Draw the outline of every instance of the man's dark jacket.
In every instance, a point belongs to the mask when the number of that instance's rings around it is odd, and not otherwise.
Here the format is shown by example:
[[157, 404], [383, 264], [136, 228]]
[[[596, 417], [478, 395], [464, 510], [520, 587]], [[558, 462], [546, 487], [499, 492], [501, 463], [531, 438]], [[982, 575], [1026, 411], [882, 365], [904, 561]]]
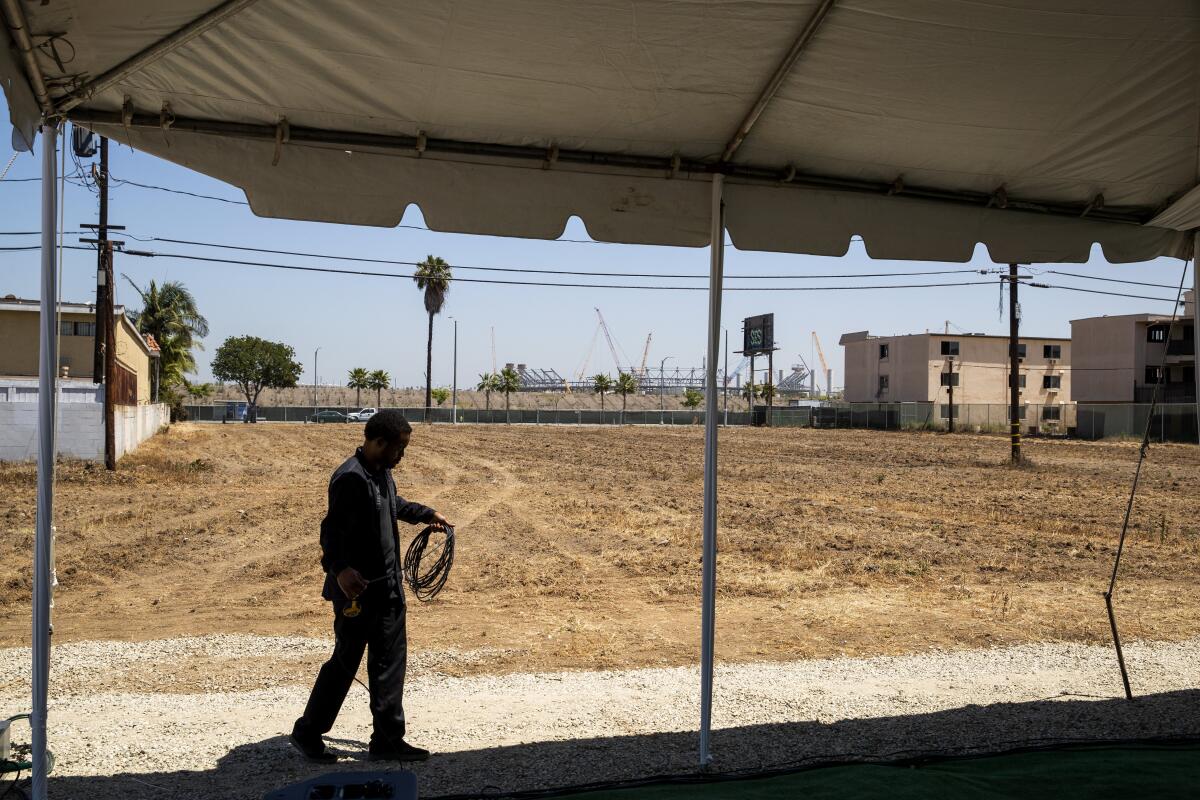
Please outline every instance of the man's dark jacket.
[[343, 601], [347, 599], [336, 581], [336, 575], [348, 566], [355, 568], [367, 581], [374, 581], [365, 594], [377, 597], [403, 598], [398, 520], [413, 524], [432, 522], [434, 509], [398, 497], [390, 469], [371, 470], [365, 463], [361, 448], [332, 474], [328, 491], [328, 511], [320, 527], [321, 562], [326, 574], [322, 595], [327, 600]]

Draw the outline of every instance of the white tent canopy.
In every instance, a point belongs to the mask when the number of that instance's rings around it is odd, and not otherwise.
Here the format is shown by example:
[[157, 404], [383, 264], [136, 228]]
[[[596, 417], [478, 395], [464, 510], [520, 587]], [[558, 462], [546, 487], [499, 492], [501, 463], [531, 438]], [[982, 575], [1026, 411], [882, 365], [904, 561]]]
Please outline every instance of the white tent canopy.
[[[981, 241], [996, 261], [1085, 261], [1097, 241], [1111, 262], [1185, 254], [1189, 243], [1173, 226], [1144, 226], [1197, 183], [1200, 8], [1188, 0], [1149, 1], [783, 0], [774, 3], [655, 0], [561, 3], [554, 0], [327, 3], [322, 0], [236, 0], [213, 7], [212, 0], [53, 0], [45, 5], [4, 0], [22, 8], [51, 106], [115, 139], [241, 187], [259, 215], [389, 226], [414, 203], [434, 230], [552, 238], [577, 214], [596, 238], [607, 241], [702, 246], [708, 243], [708, 180], [719, 163], [727, 175], [728, 233], [738, 248], [833, 255], [846, 253], [852, 235], [861, 235], [872, 257], [966, 261]], [[0, 58], [18, 138], [29, 143], [43, 111], [21, 73], [18, 50]]]
[[[579, 216], [596, 240], [703, 247], [729, 237], [741, 249], [840, 256], [857, 234], [874, 258], [967, 261], [981, 242], [996, 262], [1084, 262], [1097, 242], [1110, 262], [1191, 256], [1192, 230], [1200, 225], [1200, 6], [1190, 0], [625, 0], [423, 0], [332, 3], [321, 0], [0, 0], [11, 42], [0, 42], [0, 76], [19, 149], [31, 148], [38, 126], [50, 142], [63, 119], [242, 188], [257, 215], [391, 227], [415, 203], [434, 230], [545, 238], [559, 237], [570, 216]], [[716, 372], [723, 248], [712, 246], [706, 437], [701, 759], [707, 760], [716, 550]], [[52, 439], [40, 455], [34, 682], [35, 747], [44, 748]], [[52, 316], [54, 184], [44, 179], [43, 321]], [[42, 396], [49, 396], [55, 361], [45, 329]], [[44, 796], [45, 772], [35, 773], [35, 795]], [[42, 430], [54, 414], [47, 402]]]

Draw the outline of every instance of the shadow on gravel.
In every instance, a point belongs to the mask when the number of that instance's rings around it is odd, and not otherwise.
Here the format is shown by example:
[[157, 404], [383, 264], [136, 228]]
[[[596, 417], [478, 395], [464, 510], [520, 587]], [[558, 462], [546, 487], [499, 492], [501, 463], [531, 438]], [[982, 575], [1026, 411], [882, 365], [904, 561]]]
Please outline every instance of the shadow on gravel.
[[[1200, 689], [1145, 696], [1133, 701], [1065, 696], [1032, 702], [961, 707], [933, 713], [830, 722], [808, 721], [726, 728], [713, 732], [714, 770], [722, 772], [764, 770], [836, 760], [892, 760], [920, 755], [983, 753], [1062, 743], [1185, 737], [1200, 738]], [[428, 763], [413, 766], [422, 797], [453, 793], [479, 793], [498, 798], [499, 792], [696, 772], [697, 735], [693, 732], [671, 732], [489, 747], [434, 755]], [[387, 767], [365, 761], [364, 744], [330, 737], [329, 746], [344, 759], [335, 766], [314, 766], [302, 761], [282, 735], [251, 743], [234, 744], [215, 770], [137, 773], [103, 777], [51, 777], [50, 796], [58, 800], [98, 800], [138, 798], [258, 799], [269, 790], [327, 772]], [[413, 741], [436, 748], [437, 743], [414, 736]]]

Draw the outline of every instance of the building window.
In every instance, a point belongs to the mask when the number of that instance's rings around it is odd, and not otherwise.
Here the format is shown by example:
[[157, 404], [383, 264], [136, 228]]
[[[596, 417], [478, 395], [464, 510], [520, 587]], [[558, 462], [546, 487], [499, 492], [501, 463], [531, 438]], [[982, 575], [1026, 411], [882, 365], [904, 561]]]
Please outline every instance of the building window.
[[1026, 418], [1027, 405], [1023, 404], [1018, 407], [1018, 417], [1023, 420]]
[[1024, 373], [1017, 376], [1018, 387], [1022, 389], [1026, 388], [1027, 382], [1027, 377]]
[[1061, 407], [1057, 406], [1043, 406], [1041, 418], [1046, 421], [1057, 421], [1061, 420]]
[[959, 341], [941, 341], [941, 355], [946, 356], [959, 356]]
[[61, 321], [60, 326], [60, 335], [65, 336], [94, 336], [95, 332], [95, 326], [94, 322]]
[[889, 344], [879, 344], [879, 359], [883, 360], [889, 357]]
[[1057, 359], [1061, 358], [1061, 345], [1050, 345], [1048, 344], [1043, 346], [1043, 357], [1047, 359]]
[[960, 419], [960, 411], [959, 404], [940, 404], [940, 410], [941, 419], [949, 419], [951, 414], [951, 410], [953, 411], [953, 415], [956, 419]]
[[879, 392], [884, 392], [888, 390], [889, 386], [889, 375], [878, 375], [878, 388]]
[[1147, 385], [1151, 385], [1163, 383], [1163, 372], [1161, 366], [1147, 366], [1145, 369], [1145, 382]]
[[1024, 359], [1027, 355], [1027, 345], [1024, 343], [1018, 343], [1017, 348], [1017, 355], [1019, 359]]
[[1061, 376], [1057, 375], [1043, 375], [1042, 389], [1056, 390], [1061, 388]]
[[1158, 343], [1167, 341], [1168, 326], [1154, 325], [1147, 328], [1147, 342]]
[[959, 386], [960, 373], [941, 372], [940, 375], [940, 385], [944, 387]]

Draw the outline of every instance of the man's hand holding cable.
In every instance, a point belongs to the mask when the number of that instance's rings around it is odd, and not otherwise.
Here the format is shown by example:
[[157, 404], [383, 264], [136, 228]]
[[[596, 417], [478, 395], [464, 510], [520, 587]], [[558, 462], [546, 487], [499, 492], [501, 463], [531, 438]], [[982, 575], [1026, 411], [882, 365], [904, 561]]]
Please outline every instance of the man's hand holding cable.
[[434, 511], [432, 519], [429, 524], [436, 530], [443, 531], [449, 528], [454, 528], [453, 524], [443, 515], [440, 512]]
[[367, 588], [368, 583], [357, 570], [352, 567], [346, 567], [337, 574], [336, 579], [338, 585], [347, 598], [352, 600], [358, 597]]

